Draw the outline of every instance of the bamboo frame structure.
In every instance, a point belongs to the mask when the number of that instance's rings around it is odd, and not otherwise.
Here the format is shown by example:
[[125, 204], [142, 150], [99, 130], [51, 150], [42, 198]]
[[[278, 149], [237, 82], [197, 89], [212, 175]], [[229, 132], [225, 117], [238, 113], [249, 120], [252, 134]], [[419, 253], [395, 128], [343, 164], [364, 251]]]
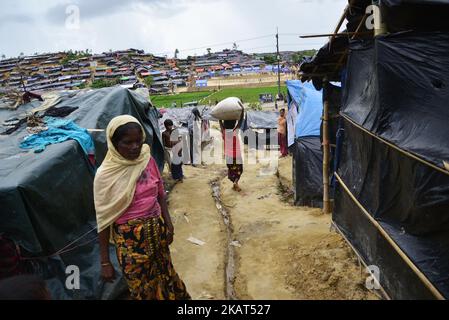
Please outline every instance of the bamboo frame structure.
[[404, 261], [412, 270], [429, 290], [433, 294], [436, 299], [441, 300], [445, 300], [444, 296], [440, 292], [411, 260], [407, 255], [396, 243], [383, 228], [369, 213], [352, 193], [346, 185], [340, 176], [335, 171], [335, 176], [341, 186], [348, 195], [352, 200], [361, 210], [364, 214], [377, 229]]

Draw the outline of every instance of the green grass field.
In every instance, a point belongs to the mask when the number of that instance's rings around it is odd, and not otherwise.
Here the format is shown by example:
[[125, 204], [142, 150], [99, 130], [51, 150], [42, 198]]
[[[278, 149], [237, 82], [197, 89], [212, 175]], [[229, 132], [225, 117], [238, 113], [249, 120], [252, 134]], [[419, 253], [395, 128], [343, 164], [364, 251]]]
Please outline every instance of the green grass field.
[[[237, 97], [241, 99], [245, 103], [259, 102], [259, 94], [272, 94], [274, 98], [278, 92], [278, 86], [272, 86], [270, 87], [243, 88], [226, 88], [214, 94], [206, 99], [209, 100], [213, 103], [216, 101], [220, 101], [228, 97]], [[286, 86], [281, 86], [281, 92], [285, 94], [286, 90]]]
[[177, 107], [181, 107], [185, 103], [196, 101], [199, 101], [204, 98], [214, 93], [210, 91], [199, 91], [201, 92], [196, 92], [182, 93], [173, 95], [169, 95], [153, 96], [151, 98], [152, 103], [157, 107], [163, 107], [168, 108], [172, 106], [173, 102], [177, 103]]
[[[206, 91], [183, 93], [174, 95], [154, 96], [150, 98], [156, 107], [162, 107], [169, 108], [175, 101], [178, 107], [182, 106], [185, 103], [197, 101], [201, 104], [208, 104], [209, 102], [213, 105], [216, 101], [220, 101], [228, 97], [239, 97], [245, 103], [259, 102], [259, 94], [271, 93], [274, 98], [278, 91], [277, 86], [271, 86], [269, 87], [243, 88], [225, 88], [214, 93], [213, 91]], [[281, 86], [281, 91], [285, 96], [286, 90], [286, 86]]]

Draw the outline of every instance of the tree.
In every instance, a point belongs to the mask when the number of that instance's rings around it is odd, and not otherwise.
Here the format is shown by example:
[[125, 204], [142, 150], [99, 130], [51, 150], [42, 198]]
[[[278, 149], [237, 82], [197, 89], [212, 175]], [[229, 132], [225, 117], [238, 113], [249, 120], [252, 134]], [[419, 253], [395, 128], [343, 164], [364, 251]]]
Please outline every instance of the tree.
[[303, 58], [303, 55], [299, 53], [296, 53], [292, 55], [292, 62], [296, 64], [302, 63], [301, 62]]
[[149, 89], [153, 83], [154, 82], [153, 77], [149, 76], [145, 78], [144, 82]]
[[120, 78], [114, 78], [116, 79], [108, 80], [104, 79], [96, 80], [93, 81], [91, 87], [95, 89], [114, 86], [120, 83]]
[[303, 61], [304, 57], [311, 57], [315, 55], [317, 51], [315, 50], [305, 50], [303, 51], [299, 51], [292, 55], [292, 59], [293, 63], [298, 64], [299, 64]]
[[232, 49], [235, 51], [239, 48], [238, 47], [237, 43], [234, 42], [233, 45]]
[[175, 60], [176, 59], [178, 58], [179, 50], [177, 49], [175, 49], [174, 56]]
[[211, 54], [211, 48], [207, 48], [206, 50], [207, 50], [209, 57]]
[[25, 55], [24, 54], [22, 51], [20, 54], [21, 57]]
[[5, 59], [6, 57], [5, 53], [4, 55], [3, 53], [1, 56], [2, 59]]
[[275, 56], [273, 55], [266, 55], [265, 57], [264, 55], [264, 59], [263, 57], [265, 63], [268, 64], [275, 64], [276, 62], [277, 61]]

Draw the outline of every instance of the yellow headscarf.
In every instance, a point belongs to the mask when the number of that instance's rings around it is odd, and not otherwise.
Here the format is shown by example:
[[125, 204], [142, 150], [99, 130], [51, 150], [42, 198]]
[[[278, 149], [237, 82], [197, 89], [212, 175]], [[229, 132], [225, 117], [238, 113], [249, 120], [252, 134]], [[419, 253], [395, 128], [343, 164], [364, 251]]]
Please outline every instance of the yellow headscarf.
[[124, 115], [113, 118], [109, 123], [106, 131], [108, 150], [106, 157], [102, 164], [98, 169], [94, 181], [94, 198], [98, 229], [99, 233], [115, 222], [130, 205], [134, 196], [137, 181], [140, 176], [147, 166], [151, 157], [150, 147], [146, 144], [143, 145], [140, 155], [136, 160], [128, 160], [121, 156], [112, 143], [112, 138], [117, 128], [128, 123], [136, 123], [141, 126], [144, 140], [146, 136], [142, 127], [137, 119], [128, 115]]

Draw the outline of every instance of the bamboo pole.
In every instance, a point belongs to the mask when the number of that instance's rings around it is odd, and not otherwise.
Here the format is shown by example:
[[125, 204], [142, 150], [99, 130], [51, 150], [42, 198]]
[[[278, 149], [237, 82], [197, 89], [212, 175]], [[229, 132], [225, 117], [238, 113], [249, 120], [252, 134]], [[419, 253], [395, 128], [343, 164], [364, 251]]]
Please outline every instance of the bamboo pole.
[[333, 38], [340, 37], [345, 37], [361, 35], [370, 35], [374, 33], [370, 31], [366, 31], [368, 32], [345, 32], [330, 34], [324, 34], [308, 35], [304, 35], [298, 36], [303, 39], [308, 38], [316, 38], [333, 36]]
[[402, 149], [382, 138], [374, 134], [368, 130], [354, 122], [354, 121], [342, 113], [340, 111], [340, 115], [347, 121], [354, 126], [383, 143], [394, 149], [407, 156], [422, 163], [423, 164], [428, 166], [444, 174], [449, 175], [449, 166], [444, 168], [439, 167], [434, 164], [415, 155], [410, 152], [406, 151]]
[[374, 34], [375, 36], [382, 35], [387, 33], [387, 30], [386, 25], [383, 20], [382, 7], [382, 5], [378, 5], [376, 7], [378, 8], [374, 10], [374, 25], [375, 23], [374, 30]]
[[378, 230], [381, 234], [412, 270], [429, 290], [433, 294], [436, 299], [441, 300], [445, 300], [444, 296], [440, 292], [411, 260], [407, 255], [396, 243], [377, 221], [375, 220], [352, 193], [337, 173], [334, 173], [339, 183], [344, 190], [352, 200], [361, 210], [364, 214], [369, 220]]
[[[331, 221], [331, 226], [335, 229], [337, 233], [341, 235], [348, 245], [353, 251], [365, 268], [367, 270], [368, 266], [362, 256], [345, 235], [334, 221]], [[377, 279], [373, 279], [376, 284], [380, 287], [381, 294], [381, 298], [383, 299], [392, 300], [380, 283]], [[376, 294], [375, 291], [370, 290], [375, 294]]]
[[349, 4], [346, 6], [344, 11], [338, 22], [333, 34], [331, 36], [330, 34], [329, 44], [329, 48], [331, 47], [334, 39], [336, 35], [340, 29], [343, 23], [346, 18], [347, 14], [349, 11], [351, 7], [353, 0], [351, 0]]
[[[323, 144], [323, 213], [327, 214], [331, 213], [330, 199], [329, 190], [329, 160], [330, 156], [329, 143], [329, 129], [328, 125], [329, 119], [329, 103], [328, 98], [326, 95], [323, 106], [323, 141], [322, 146]], [[328, 82], [327, 78], [323, 78], [323, 91], [325, 91], [324, 88], [326, 88]]]
[[[360, 30], [365, 22], [368, 16], [366, 13], [361, 20], [355, 32], [354, 33], [354, 34], [351, 39], [351, 40], [355, 39], [356, 36], [360, 34]], [[372, 34], [372, 32], [368, 32], [371, 34]]]

